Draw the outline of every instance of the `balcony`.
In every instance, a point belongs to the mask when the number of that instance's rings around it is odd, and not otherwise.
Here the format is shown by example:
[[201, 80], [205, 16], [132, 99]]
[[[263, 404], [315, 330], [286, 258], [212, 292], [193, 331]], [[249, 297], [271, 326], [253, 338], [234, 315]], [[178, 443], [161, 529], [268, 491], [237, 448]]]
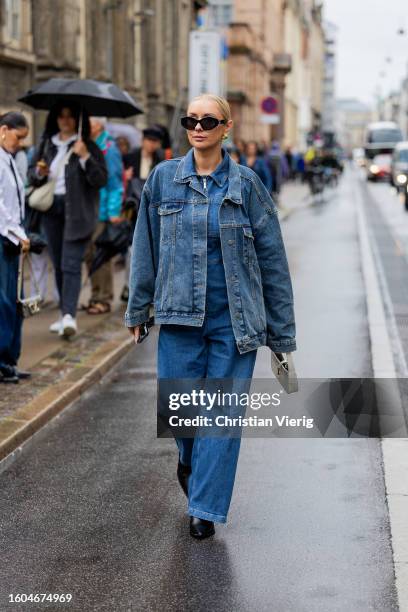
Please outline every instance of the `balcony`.
[[292, 58], [291, 54], [285, 53], [275, 53], [273, 56], [273, 60], [272, 71], [274, 74], [285, 75], [291, 71], [292, 67]]
[[230, 54], [251, 54], [255, 49], [255, 42], [253, 33], [248, 24], [238, 23], [232, 23], [228, 30], [227, 37], [227, 41]]

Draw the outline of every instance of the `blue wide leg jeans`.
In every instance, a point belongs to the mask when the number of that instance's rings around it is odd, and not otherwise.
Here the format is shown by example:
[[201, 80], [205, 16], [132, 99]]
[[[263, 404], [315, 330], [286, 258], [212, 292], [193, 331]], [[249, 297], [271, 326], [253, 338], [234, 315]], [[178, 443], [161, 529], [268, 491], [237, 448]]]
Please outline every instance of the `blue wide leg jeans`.
[[[160, 329], [158, 351], [158, 377], [170, 379], [201, 379], [205, 378], [218, 379], [234, 378], [251, 379], [256, 359], [256, 350], [242, 354], [238, 351], [233, 333], [228, 305], [222, 300], [222, 308], [217, 310], [217, 303], [213, 303], [214, 308], [207, 311], [203, 326], [199, 328], [179, 325], [162, 325]], [[240, 437], [201, 437], [197, 436], [193, 438], [176, 438], [181, 463], [192, 467], [189, 485], [188, 514], [203, 519], [225, 523], [232, 495], [241, 441]]]

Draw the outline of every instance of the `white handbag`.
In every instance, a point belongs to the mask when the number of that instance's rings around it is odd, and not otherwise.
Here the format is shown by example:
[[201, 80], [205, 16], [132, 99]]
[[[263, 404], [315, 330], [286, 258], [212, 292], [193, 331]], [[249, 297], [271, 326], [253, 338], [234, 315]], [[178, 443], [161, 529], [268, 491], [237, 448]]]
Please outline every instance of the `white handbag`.
[[298, 380], [291, 353], [275, 353], [271, 350], [271, 369], [278, 381], [285, 390], [287, 394], [298, 392]]
[[[32, 268], [31, 258], [29, 253], [22, 253], [19, 257], [18, 279], [17, 300], [17, 306], [19, 314], [24, 318], [35, 315], [40, 312], [40, 309], [42, 301], [39, 288]], [[29, 264], [32, 282], [33, 282], [35, 290], [35, 294], [25, 298], [23, 294], [24, 260]]]
[[41, 212], [47, 212], [51, 207], [54, 199], [54, 195], [57, 179], [61, 171], [68, 162], [72, 152], [72, 147], [58, 164], [55, 177], [51, 178], [43, 185], [34, 189], [28, 197], [28, 203], [30, 207]]

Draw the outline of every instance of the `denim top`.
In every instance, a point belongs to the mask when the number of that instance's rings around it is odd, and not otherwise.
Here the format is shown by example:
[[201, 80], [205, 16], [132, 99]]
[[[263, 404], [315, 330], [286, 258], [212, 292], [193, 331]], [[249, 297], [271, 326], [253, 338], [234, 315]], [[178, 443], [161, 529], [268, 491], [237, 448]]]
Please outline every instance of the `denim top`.
[[212, 313], [218, 312], [228, 306], [228, 299], [224, 268], [221, 248], [219, 222], [219, 218], [218, 214], [221, 203], [228, 190], [229, 158], [223, 150], [223, 159], [211, 175], [198, 177], [209, 202], [207, 222], [207, 277], [206, 308], [207, 312]]

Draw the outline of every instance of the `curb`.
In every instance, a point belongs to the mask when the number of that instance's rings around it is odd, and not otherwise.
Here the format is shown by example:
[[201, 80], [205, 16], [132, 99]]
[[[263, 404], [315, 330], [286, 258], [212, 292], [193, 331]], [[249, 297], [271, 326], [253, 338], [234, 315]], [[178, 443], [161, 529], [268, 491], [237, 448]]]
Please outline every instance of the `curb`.
[[134, 340], [130, 337], [123, 341], [108, 341], [101, 346], [90, 356], [85, 365], [71, 372], [61, 381], [41, 393], [30, 402], [0, 423], [0, 434], [3, 433], [3, 439], [0, 443], [0, 461], [15, 450], [23, 443], [64, 409], [68, 405], [80, 397], [83, 393], [100, 380], [108, 371], [116, 363], [134, 346]]

